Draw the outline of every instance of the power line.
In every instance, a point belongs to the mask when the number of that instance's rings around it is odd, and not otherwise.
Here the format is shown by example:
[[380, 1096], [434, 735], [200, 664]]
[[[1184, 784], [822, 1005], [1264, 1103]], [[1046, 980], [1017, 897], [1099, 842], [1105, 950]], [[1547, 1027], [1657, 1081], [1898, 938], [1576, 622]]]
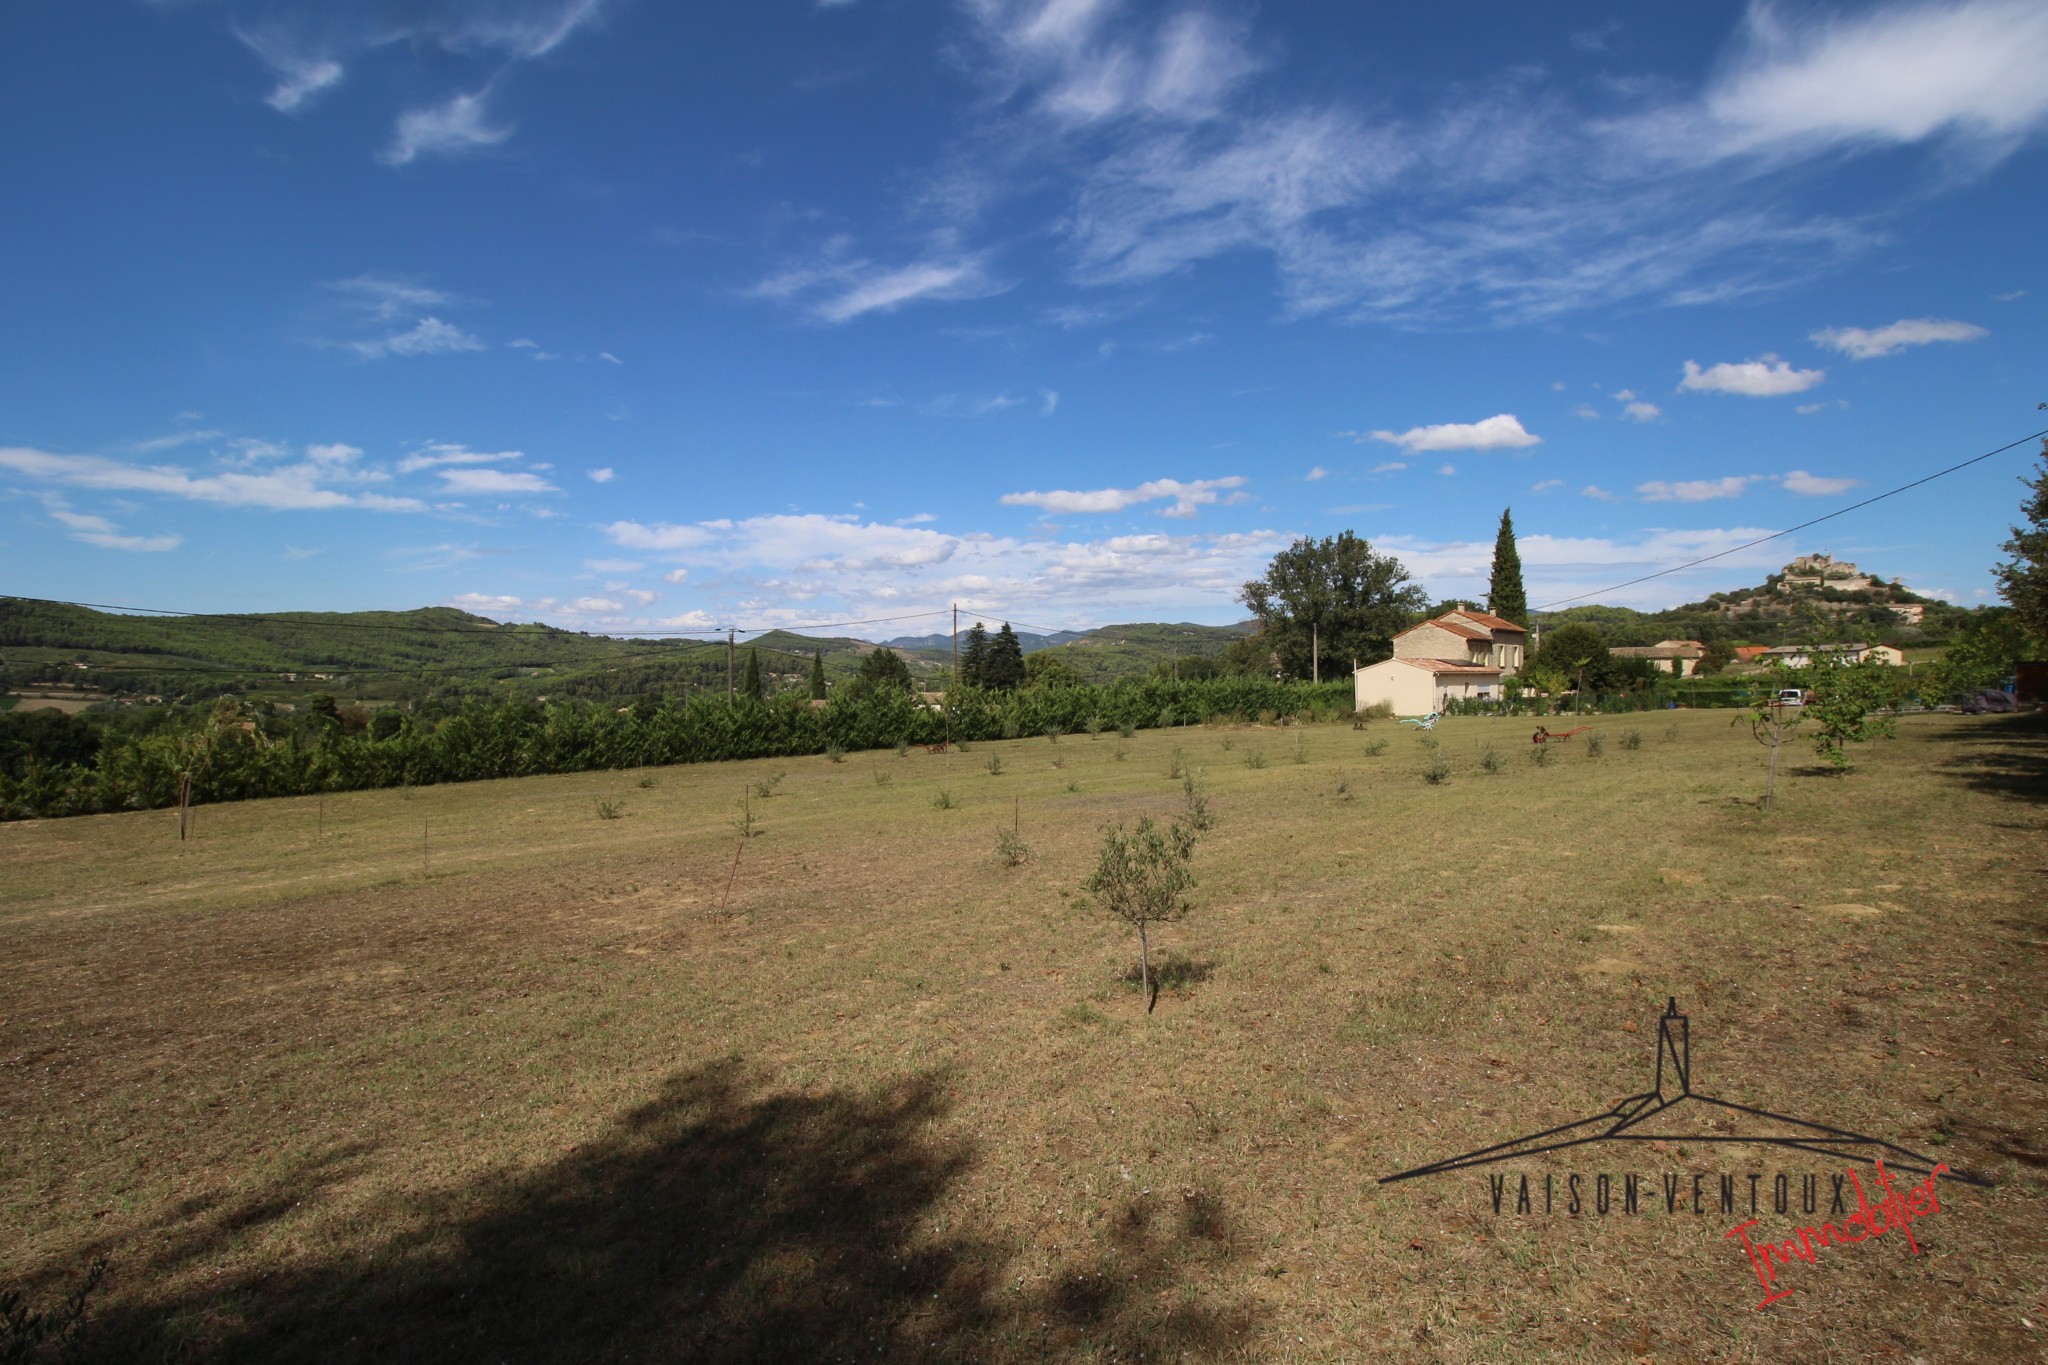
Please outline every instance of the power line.
[[1694, 560], [1633, 579], [1532, 608], [1531, 611], [1547, 611], [1666, 576], [1746, 550], [1860, 509], [1989, 459], [2031, 441], [2048, 437], [2047, 428], [1890, 490], [1790, 527]]

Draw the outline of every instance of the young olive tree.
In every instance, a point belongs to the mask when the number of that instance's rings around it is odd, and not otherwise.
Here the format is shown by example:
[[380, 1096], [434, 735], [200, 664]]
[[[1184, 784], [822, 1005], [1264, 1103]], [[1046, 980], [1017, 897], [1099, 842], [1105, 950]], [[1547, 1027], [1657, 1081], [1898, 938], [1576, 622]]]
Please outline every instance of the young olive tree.
[[1897, 733], [1890, 711], [1902, 698], [1905, 680], [1898, 670], [1873, 655], [1852, 663], [1828, 659], [1816, 660], [1809, 674], [1811, 697], [1804, 709], [1820, 725], [1819, 733], [1813, 738], [1816, 752], [1838, 768], [1848, 766], [1844, 744]]
[[1106, 829], [1097, 868], [1084, 887], [1109, 913], [1137, 928], [1141, 947], [1141, 985], [1146, 997], [1148, 1015], [1157, 1004], [1149, 973], [1149, 924], [1179, 922], [1192, 909], [1184, 894], [1195, 884], [1190, 866], [1196, 831], [1176, 821], [1161, 832], [1149, 818], [1141, 818], [1130, 833], [1119, 823]]
[[1801, 674], [1781, 664], [1773, 664], [1766, 675], [1767, 689], [1746, 716], [1739, 716], [1730, 724], [1738, 724], [1747, 719], [1755, 739], [1769, 749], [1769, 763], [1766, 793], [1761, 808], [1768, 811], [1773, 804], [1779, 750], [1784, 740], [1796, 730], [1804, 718], [1804, 707], [1788, 707], [1779, 701], [1781, 691], [1790, 690], [1801, 681]]

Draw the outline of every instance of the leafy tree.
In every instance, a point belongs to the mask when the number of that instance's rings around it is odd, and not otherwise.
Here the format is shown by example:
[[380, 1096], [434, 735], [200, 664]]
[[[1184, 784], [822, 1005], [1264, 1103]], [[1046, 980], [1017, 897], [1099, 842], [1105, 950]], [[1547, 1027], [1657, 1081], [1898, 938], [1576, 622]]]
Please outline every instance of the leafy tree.
[[970, 686], [985, 687], [990, 645], [990, 638], [982, 623], [977, 621], [968, 634], [961, 663], [961, 682]]
[[1035, 686], [1081, 686], [1087, 681], [1072, 665], [1049, 650], [1041, 650], [1023, 659], [1027, 684]]
[[982, 685], [993, 690], [1014, 690], [1025, 681], [1025, 664], [1020, 642], [1006, 621], [990, 643], [981, 681]]
[[1820, 729], [1814, 740], [1815, 751], [1837, 767], [1847, 767], [1844, 744], [1896, 733], [1894, 722], [1888, 711], [1901, 697], [1905, 681], [1898, 671], [1874, 655], [1852, 662], [1822, 655], [1805, 672], [1810, 695], [1803, 712], [1819, 723]]
[[1971, 625], [1955, 636], [1939, 658], [1922, 674], [1917, 690], [1924, 699], [1937, 704], [1994, 685], [2013, 672], [2016, 661], [2026, 653], [2030, 645], [2015, 610], [1991, 608], [1981, 611]]
[[763, 700], [764, 690], [757, 650], [750, 647], [742, 677], [739, 690], [741, 696], [757, 701]]
[[1780, 663], [1773, 663], [1765, 675], [1768, 685], [1746, 716], [1738, 716], [1731, 724], [1747, 721], [1755, 738], [1769, 750], [1767, 789], [1761, 804], [1761, 809], [1770, 810], [1773, 804], [1779, 751], [1784, 741], [1798, 728], [1805, 718], [1805, 708], [1779, 705], [1779, 693], [1801, 682], [1801, 675]]
[[822, 648], [814, 650], [814, 657], [809, 679], [810, 695], [813, 700], [824, 700], [827, 695], [827, 683], [822, 660]]
[[1391, 637], [1428, 604], [1427, 595], [1394, 556], [1375, 554], [1369, 543], [1347, 530], [1336, 537], [1301, 538], [1276, 556], [1262, 578], [1245, 583], [1238, 598], [1260, 619], [1264, 648], [1277, 656], [1285, 676], [1319, 678], [1321, 657], [1356, 665], [1373, 663], [1392, 655]]
[[2027, 526], [2012, 528], [2012, 537], [2000, 547], [2013, 557], [1995, 570], [2001, 594], [2010, 605], [2019, 625], [2038, 646], [2048, 645], [2048, 439], [2044, 439], [2040, 469], [2033, 478], [2022, 481], [2031, 491], [2020, 507]]
[[863, 657], [857, 679], [865, 688], [880, 691], [893, 690], [906, 693], [914, 690], [914, 682], [908, 666], [892, 649], [878, 646]]
[[1097, 869], [1083, 887], [1110, 913], [1138, 929], [1141, 947], [1141, 981], [1149, 1014], [1156, 1004], [1149, 975], [1149, 923], [1182, 921], [1192, 908], [1184, 895], [1195, 883], [1190, 867], [1196, 832], [1176, 821], [1162, 833], [1149, 818], [1141, 818], [1129, 834], [1120, 823], [1106, 829]]
[[1529, 661], [1529, 672], [1561, 675], [1570, 679], [1582, 695], [1589, 686], [1597, 689], [1603, 684], [1612, 663], [1611, 651], [1602, 636], [1590, 626], [1567, 624], [1547, 631], [1542, 635], [1540, 647]]
[[1491, 614], [1524, 626], [1529, 623], [1526, 593], [1511, 517], [1511, 509], [1504, 509], [1497, 535], [1488, 594], [1488, 609]]

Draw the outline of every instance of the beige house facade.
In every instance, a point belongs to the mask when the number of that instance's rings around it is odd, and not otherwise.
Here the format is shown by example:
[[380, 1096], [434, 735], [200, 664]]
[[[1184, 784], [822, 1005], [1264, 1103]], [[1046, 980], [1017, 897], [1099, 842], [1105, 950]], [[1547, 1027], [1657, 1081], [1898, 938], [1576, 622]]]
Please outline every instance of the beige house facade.
[[1501, 696], [1501, 669], [1456, 660], [1396, 658], [1356, 669], [1354, 676], [1356, 709], [1361, 710], [1383, 702], [1389, 704], [1396, 715], [1419, 716], [1442, 711], [1454, 700], [1492, 700]]
[[1505, 674], [1518, 671], [1524, 660], [1528, 632], [1512, 622], [1477, 610], [1456, 610], [1417, 625], [1395, 635], [1392, 640], [1395, 659], [1432, 659], [1483, 666]]
[[1701, 642], [1692, 640], [1665, 640], [1654, 646], [1634, 646], [1614, 647], [1609, 651], [1615, 658], [1638, 658], [1646, 660], [1659, 671], [1681, 678], [1695, 675], [1706, 648]]

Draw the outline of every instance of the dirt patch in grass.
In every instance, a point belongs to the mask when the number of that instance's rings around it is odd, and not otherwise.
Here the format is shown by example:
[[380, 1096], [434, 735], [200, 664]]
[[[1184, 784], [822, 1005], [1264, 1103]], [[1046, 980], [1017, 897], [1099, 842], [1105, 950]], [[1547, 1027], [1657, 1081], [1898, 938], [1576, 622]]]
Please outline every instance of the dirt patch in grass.
[[[47, 1301], [97, 1253], [114, 1265], [94, 1304], [99, 1358], [262, 1359], [1400, 1359], [1466, 1361], [2028, 1358], [2043, 1316], [2044, 1111], [2042, 806], [1997, 773], [2023, 770], [2032, 739], [1999, 719], [1909, 717], [1839, 780], [1781, 776], [1775, 813], [1727, 802], [1762, 790], [1762, 751], [1716, 716], [1679, 714], [1676, 741], [1437, 787], [1360, 759], [1349, 727], [1300, 727], [1309, 760], [1251, 769], [1220, 728], [1060, 746], [1066, 769], [1025, 761], [1042, 739], [904, 759], [889, 786], [822, 758], [663, 771], [652, 789], [612, 773], [328, 798], [205, 808], [189, 844], [164, 812], [0, 827], [1, 1276]], [[1476, 1172], [1381, 1187], [1379, 1176], [1599, 1110], [1648, 1084], [1658, 1011], [1675, 995], [1692, 1018], [1695, 1083], [1735, 1099], [1872, 1133], [1997, 1179], [1995, 1191], [1944, 1186], [1942, 1215], [1915, 1225], [1921, 1257], [1890, 1237], [1787, 1269], [1797, 1294], [1768, 1309], [1721, 1213], [1663, 1212], [1662, 1173], [1739, 1176], [1839, 1172], [1841, 1163], [1689, 1141], [1514, 1165], [1517, 1176], [1639, 1172], [1658, 1194], [1637, 1216], [1497, 1215]], [[1187, 963], [1150, 1017], [1127, 976], [1137, 944], [1079, 895], [1104, 821], [1178, 809], [1171, 750], [1205, 772], [1219, 821], [1196, 852], [1196, 913], [1155, 940], [1156, 963]], [[787, 771], [741, 853], [730, 821], [743, 790]], [[1032, 860], [1004, 869], [987, 856], [991, 826], [1018, 820]], [[1500, 722], [1448, 720], [1439, 733], [1454, 753], [1510, 733]], [[631, 786], [631, 819], [598, 820], [594, 802]]]

